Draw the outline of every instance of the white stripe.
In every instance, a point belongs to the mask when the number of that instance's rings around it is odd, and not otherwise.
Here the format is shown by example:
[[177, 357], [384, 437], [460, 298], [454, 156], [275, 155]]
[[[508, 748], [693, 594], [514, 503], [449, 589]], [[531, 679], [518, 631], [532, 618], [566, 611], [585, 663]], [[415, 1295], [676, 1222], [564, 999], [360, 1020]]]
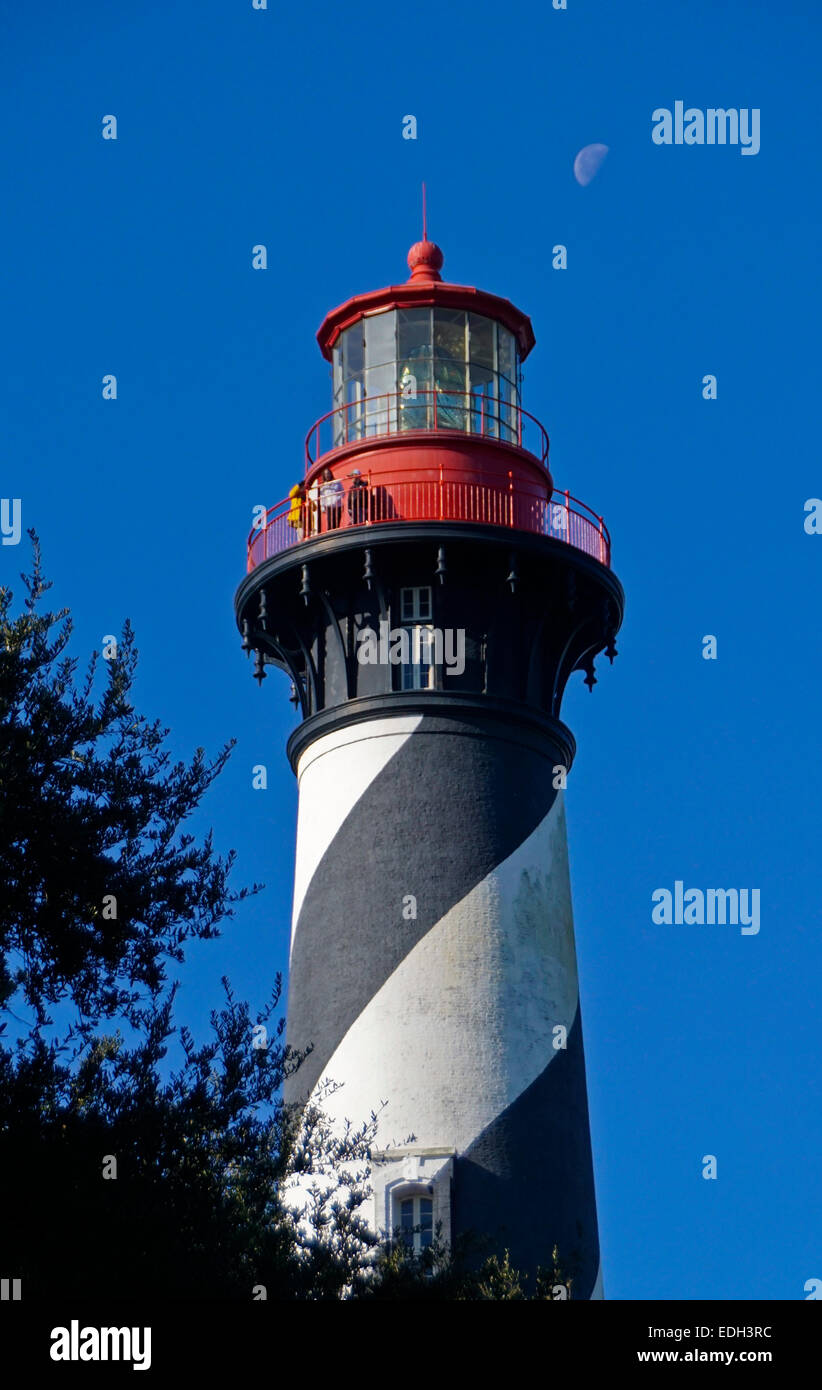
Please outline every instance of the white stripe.
[[303, 753], [298, 764], [299, 800], [291, 940], [292, 950], [297, 921], [307, 889], [323, 855], [346, 818], [374, 780], [422, 722], [422, 714], [383, 718], [352, 724], [316, 739]]
[[[552, 1044], [555, 1024], [571, 1030], [577, 1014], [578, 990], [564, 811], [560, 795], [550, 811], [525, 842], [462, 899], [418, 942], [353, 1022], [329, 1061], [324, 1074], [343, 1086], [323, 1105], [331, 1120], [361, 1122], [386, 1099], [376, 1142], [378, 1148], [400, 1143], [412, 1132], [419, 1146], [453, 1146], [461, 1152], [540, 1075], [557, 1053]], [[406, 886], [423, 901], [426, 884]]]

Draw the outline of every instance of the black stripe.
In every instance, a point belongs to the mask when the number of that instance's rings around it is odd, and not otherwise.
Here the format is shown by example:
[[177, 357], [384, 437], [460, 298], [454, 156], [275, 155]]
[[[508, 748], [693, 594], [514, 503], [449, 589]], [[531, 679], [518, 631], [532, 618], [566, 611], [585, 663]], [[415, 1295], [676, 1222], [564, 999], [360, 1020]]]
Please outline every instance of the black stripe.
[[[562, 1272], [573, 1274], [572, 1299], [590, 1299], [599, 1270], [599, 1247], [581, 1023], [579, 1011], [564, 1049], [556, 1052], [540, 1076], [478, 1136], [466, 1151], [456, 1158], [454, 1176], [454, 1232], [464, 1236], [468, 1233], [490, 1242], [484, 1254], [509, 1250], [512, 1266], [532, 1275], [539, 1264], [550, 1267], [553, 1247], [557, 1245]], [[477, 1248], [475, 1263], [484, 1258], [482, 1247]]]

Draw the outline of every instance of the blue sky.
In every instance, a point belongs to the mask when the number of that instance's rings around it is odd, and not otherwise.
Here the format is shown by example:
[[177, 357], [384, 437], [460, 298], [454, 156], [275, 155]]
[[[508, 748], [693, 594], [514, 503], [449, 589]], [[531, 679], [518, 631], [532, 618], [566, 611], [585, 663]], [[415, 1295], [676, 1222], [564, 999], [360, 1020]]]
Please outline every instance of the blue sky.
[[[250, 0], [60, 6], [52, 0], [4, 18], [2, 262], [6, 277], [0, 496], [22, 498], [24, 526], [37, 526], [56, 599], [72, 606], [80, 657], [131, 617], [141, 653], [138, 701], [169, 724], [175, 753], [238, 738], [237, 750], [197, 821], [239, 852], [238, 880], [268, 884], [217, 943], [200, 945], [181, 974], [180, 1018], [202, 1031], [226, 971], [239, 994], [261, 1002], [287, 951], [297, 792], [283, 749], [295, 720], [284, 676], [257, 688], [240, 651], [231, 608], [254, 504], [276, 502], [300, 474], [304, 432], [331, 404], [330, 376], [313, 336], [326, 310], [352, 294], [407, 278], [406, 251], [420, 233], [420, 179], [428, 183], [429, 232], [445, 250], [445, 277], [507, 296], [532, 316], [538, 345], [526, 364], [523, 404], [549, 428], [555, 480], [605, 515], [628, 605], [617, 662], [590, 694], [577, 676], [562, 709], [580, 749], [566, 795], [606, 1297], [803, 1299], [805, 1280], [822, 1277], [818, 1173], [822, 1136], [818, 1027], [820, 947], [820, 538], [804, 534], [804, 501], [822, 493], [817, 437], [819, 176], [816, 62], [821, 17], [812, 0], [638, 3], [512, 0], [502, 9], [457, 1], [430, 10], [368, 3], [252, 8]], [[658, 147], [650, 140], [653, 109], [690, 105], [761, 109], [761, 151], [753, 158], [734, 147]], [[760, 888], [761, 931], [651, 924], [651, 893], [679, 879], [688, 886]], [[611, 152], [588, 188], [571, 176], [575, 152], [598, 140]], [[27, 560], [25, 546], [0, 548], [0, 578], [15, 578]], [[269, 270], [251, 270], [251, 246], [267, 244]], [[103, 374], [118, 375], [118, 401], [101, 400]], [[251, 767], [268, 765], [268, 790], [252, 791]], [[553, 244], [568, 246], [568, 271], [551, 269]], [[118, 141], [100, 138], [105, 114], [118, 116]], [[417, 115], [418, 140], [401, 139], [402, 116]], [[718, 1180], [702, 1179], [702, 1155], [717, 1155]], [[717, 635], [718, 660], [702, 660], [703, 635]], [[717, 375], [717, 401], [702, 400], [704, 374]]]

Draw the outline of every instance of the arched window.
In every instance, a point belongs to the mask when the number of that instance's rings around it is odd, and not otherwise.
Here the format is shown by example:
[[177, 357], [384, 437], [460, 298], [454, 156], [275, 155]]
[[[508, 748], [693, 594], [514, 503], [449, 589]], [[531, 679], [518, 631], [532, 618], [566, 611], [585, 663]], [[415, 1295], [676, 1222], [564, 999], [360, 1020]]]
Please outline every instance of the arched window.
[[433, 1198], [426, 1189], [424, 1193], [400, 1194], [395, 1199], [395, 1228], [399, 1229], [401, 1239], [408, 1248], [418, 1253], [430, 1247], [433, 1241]]

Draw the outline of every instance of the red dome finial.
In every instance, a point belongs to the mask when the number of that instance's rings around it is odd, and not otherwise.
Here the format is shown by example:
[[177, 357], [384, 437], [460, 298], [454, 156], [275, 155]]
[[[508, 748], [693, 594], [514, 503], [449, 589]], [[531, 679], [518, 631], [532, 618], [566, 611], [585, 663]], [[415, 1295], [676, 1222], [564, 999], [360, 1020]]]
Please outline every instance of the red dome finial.
[[422, 240], [412, 246], [408, 254], [408, 264], [411, 270], [411, 280], [441, 281], [440, 271], [444, 260], [442, 251], [436, 244], [428, 240], [427, 227], [426, 185], [422, 182]]
[[407, 259], [411, 274], [410, 280], [428, 280], [439, 281], [443, 278], [439, 273], [444, 261], [443, 253], [439, 246], [427, 239], [413, 244], [409, 251]]

